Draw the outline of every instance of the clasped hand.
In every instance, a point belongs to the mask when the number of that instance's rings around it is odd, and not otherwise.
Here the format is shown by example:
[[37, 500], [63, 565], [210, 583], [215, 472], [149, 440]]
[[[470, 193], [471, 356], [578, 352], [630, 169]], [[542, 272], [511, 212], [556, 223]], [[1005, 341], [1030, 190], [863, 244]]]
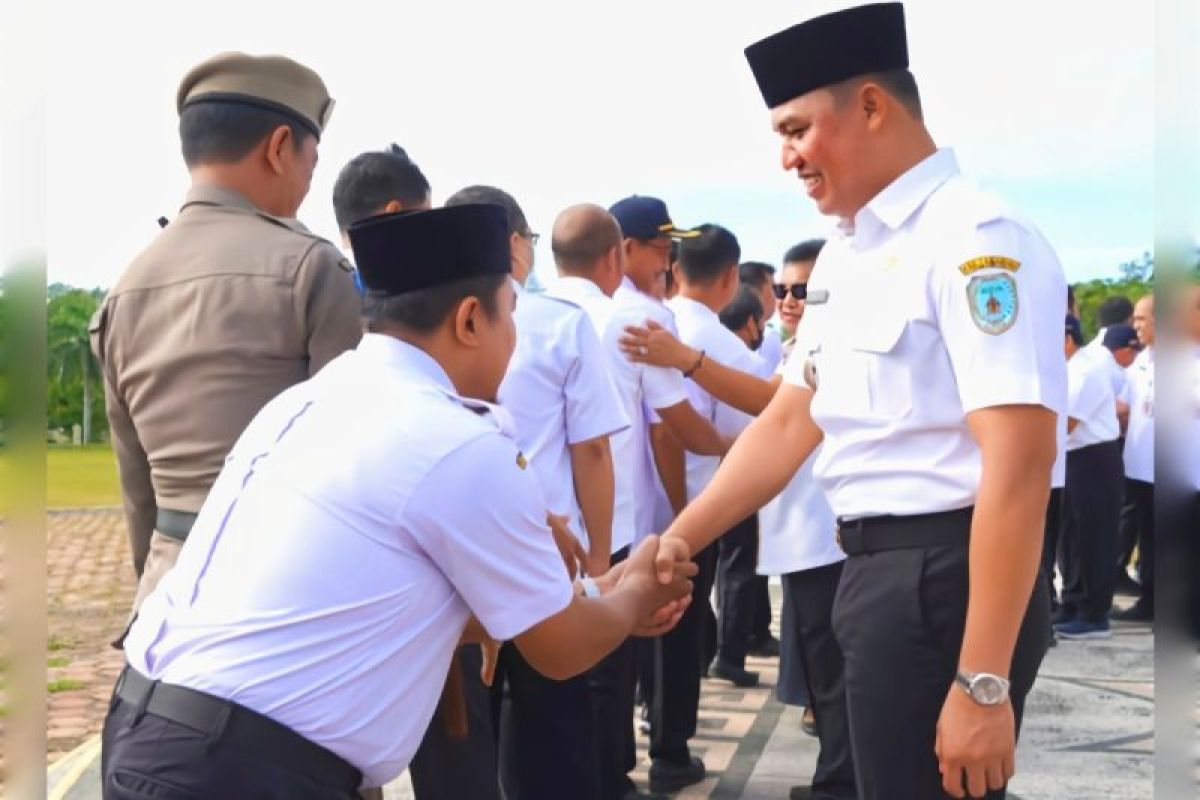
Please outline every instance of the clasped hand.
[[664, 539], [652, 534], [639, 544], [628, 559], [615, 566], [596, 582], [603, 593], [619, 590], [630, 590], [641, 598], [639, 618], [632, 633], [637, 636], [650, 637], [662, 635], [674, 627], [692, 601], [692, 578], [699, 572], [682, 541], [672, 538]]

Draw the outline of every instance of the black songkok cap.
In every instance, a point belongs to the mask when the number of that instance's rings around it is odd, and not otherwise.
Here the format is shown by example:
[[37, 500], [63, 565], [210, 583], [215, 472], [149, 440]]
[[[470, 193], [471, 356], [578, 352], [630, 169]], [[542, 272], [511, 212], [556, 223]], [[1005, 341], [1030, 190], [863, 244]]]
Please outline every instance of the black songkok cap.
[[813, 18], [746, 47], [745, 54], [768, 108], [773, 108], [808, 92], [864, 74], [908, 68], [908, 57], [903, 6], [899, 2], [864, 5]]
[[366, 290], [389, 295], [398, 295], [484, 275], [511, 273], [511, 262], [507, 213], [501, 206], [490, 204], [466, 204], [457, 206], [428, 210], [402, 212], [371, 217], [351, 225], [348, 234], [362, 282]]

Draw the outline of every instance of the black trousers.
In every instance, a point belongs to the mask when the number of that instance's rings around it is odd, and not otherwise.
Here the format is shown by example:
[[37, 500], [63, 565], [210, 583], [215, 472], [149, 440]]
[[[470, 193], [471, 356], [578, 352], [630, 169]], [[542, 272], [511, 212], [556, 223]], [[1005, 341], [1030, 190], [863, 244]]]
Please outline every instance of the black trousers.
[[843, 655], [833, 632], [832, 621], [833, 606], [843, 568], [842, 561], [828, 566], [791, 573], [783, 577], [783, 587], [790, 600], [790, 622], [794, 626], [807, 685], [807, 692], [815, 719], [820, 747], [812, 784], [815, 800], [853, 800], [857, 797], [846, 700]]
[[1131, 479], [1127, 478], [1119, 520], [1117, 546], [1117, 561], [1118, 575], [1129, 566], [1135, 549], [1137, 545], [1139, 522], [1137, 510], [1132, 491], [1129, 485]]
[[1042, 570], [1049, 595], [1052, 609], [1058, 605], [1058, 593], [1054, 583], [1054, 577], [1060, 542], [1063, 533], [1064, 513], [1063, 500], [1064, 488], [1052, 488], [1048, 501], [1044, 527]]
[[772, 619], [772, 613], [768, 577], [763, 575], [754, 575], [755, 611], [751, 637], [753, 641], [763, 641], [770, 637], [770, 627]]
[[[636, 787], [627, 774], [636, 767], [636, 747], [633, 724], [633, 711], [636, 701], [639, 647], [645, 644], [645, 640], [629, 638], [587, 673], [592, 720], [596, 791], [602, 800], [617, 800]], [[628, 557], [629, 548], [623, 548], [611, 559], [614, 566]], [[574, 797], [573, 793], [562, 797]]]
[[1134, 530], [1139, 554], [1138, 565], [1138, 574], [1141, 585], [1141, 594], [1139, 601], [1142, 605], [1152, 611], [1154, 606], [1155, 567], [1154, 552], [1155, 524], [1154, 484], [1132, 479], [1126, 479], [1126, 498]]
[[500, 783], [505, 800], [557, 800], [568, 797], [584, 800], [600, 800], [595, 754], [591, 691], [587, 674], [560, 681], [543, 676], [526, 661], [514, 644], [506, 643], [502, 646], [493, 692], [505, 686], [508, 692], [500, 715], [499, 752]]
[[784, 704], [805, 707], [809, 705], [808, 679], [806, 675], [799, 640], [799, 624], [796, 619], [795, 599], [788, 587], [789, 575], [785, 574], [781, 578], [783, 587], [780, 626], [780, 654], [776, 695], [779, 701]]
[[707, 620], [712, 616], [708, 598], [714, 581], [716, 546], [710, 545], [693, 558], [700, 571], [693, 580], [693, 600], [675, 628], [655, 640], [655, 673], [651, 711], [650, 757], [680, 764], [688, 764], [690, 757], [687, 741], [696, 734], [701, 676], [705, 662], [705, 629]]
[[495, 721], [490, 691], [480, 678], [482, 655], [479, 645], [467, 645], [459, 649], [457, 654], [462, 670], [469, 733], [464, 741], [449, 738], [438, 715], [433, 718], [409, 766], [410, 775], [416, 800], [457, 800], [468, 797], [483, 800], [500, 800]]
[[219, 731], [207, 733], [151, 713], [140, 713], [138, 705], [114, 696], [103, 726], [101, 766], [103, 800], [200, 800], [210, 798], [229, 800], [358, 800], [360, 773], [340, 758], [266, 717], [237, 705]]
[[1065, 529], [1069, 545], [1065, 553], [1074, 557], [1075, 565], [1064, 570], [1063, 605], [1078, 612], [1081, 617], [1090, 622], [1100, 622], [1106, 619], [1111, 609], [1115, 580], [1117, 532], [1124, 485], [1122, 457], [1118, 442], [1114, 440], [1081, 448], [1068, 452], [1066, 475], [1066, 508], [1072, 522]]
[[717, 542], [716, 580], [719, 612], [718, 631], [718, 656], [727, 663], [743, 667], [758, 613], [758, 590], [756, 569], [758, 546], [758, 528], [757, 513], [740, 522], [720, 537]]
[[[833, 627], [845, 659], [845, 679], [856, 779], [861, 800], [939, 800], [945, 797], [934, 749], [936, 725], [956, 671], [964, 631], [968, 592], [968, 548], [967, 544], [889, 550], [853, 556], [846, 560], [833, 610]], [[1025, 698], [1031, 687], [1047, 647], [1049, 623], [1047, 597], [1042, 577], [1035, 583], [1014, 651], [1011, 672], [1011, 696], [1019, 734]], [[987, 794], [988, 800], [1004, 798], [1004, 790]]]

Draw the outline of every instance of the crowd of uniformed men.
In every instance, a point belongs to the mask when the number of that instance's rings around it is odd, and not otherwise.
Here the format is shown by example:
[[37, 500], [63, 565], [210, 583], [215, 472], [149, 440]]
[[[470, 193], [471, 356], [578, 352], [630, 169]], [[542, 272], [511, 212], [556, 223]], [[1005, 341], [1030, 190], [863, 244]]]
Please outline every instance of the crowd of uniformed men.
[[[296, 221], [333, 103], [315, 72], [284, 57], [222, 53], [191, 70], [177, 92], [182, 150], [194, 183], [182, 207], [109, 292], [93, 324], [139, 584], [134, 618], [119, 642], [128, 657], [103, 734], [105, 797], [345, 797], [373, 794], [408, 767], [417, 797], [603, 800], [646, 796], [633, 782], [637, 709], [650, 746], [649, 791], [668, 794], [705, 779], [705, 763], [692, 752], [702, 676], [755, 686], [747, 655], [780, 656], [780, 699], [807, 707], [806, 725], [821, 743], [813, 780], [792, 797], [857, 798], [1003, 797], [1025, 695], [1052, 636], [1046, 585], [1056, 604], [1054, 628], [1064, 638], [1108, 636], [1111, 599], [1137, 549], [1142, 597], [1126, 617], [1150, 618], [1152, 610], [1153, 299], [1105, 301], [1097, 340], [1085, 346], [1056, 258], [1037, 230], [965, 180], [925, 131], [899, 3], [883, 3], [813, 19], [750, 46], [746, 54], [783, 145], [783, 159], [821, 211], [841, 220], [834, 237], [798, 243], [775, 265], [743, 261], [737, 235], [718, 224], [677, 227], [662, 199], [633, 193], [606, 208], [584, 202], [561, 211], [548, 231], [557, 277], [543, 292], [525, 292], [539, 235], [514, 196], [489, 185], [463, 188], [432, 210], [430, 181], [399, 146], [363, 153], [340, 169], [332, 199], [345, 253]], [[767, 575], [783, 580], [782, 643], [771, 636]]]

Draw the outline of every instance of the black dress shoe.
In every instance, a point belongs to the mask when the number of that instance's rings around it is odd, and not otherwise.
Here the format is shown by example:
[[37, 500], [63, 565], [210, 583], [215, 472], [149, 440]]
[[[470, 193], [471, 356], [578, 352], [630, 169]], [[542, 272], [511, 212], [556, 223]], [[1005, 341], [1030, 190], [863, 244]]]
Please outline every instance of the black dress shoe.
[[768, 634], [764, 637], [752, 640], [747, 650], [747, 654], [759, 657], [778, 657], [780, 654], [780, 642], [772, 635]]
[[1126, 609], [1111, 612], [1109, 616], [1111, 620], [1127, 622], [1152, 622], [1154, 615], [1152, 610], [1143, 601], [1138, 601]]
[[692, 756], [688, 764], [680, 764], [662, 759], [653, 760], [649, 769], [649, 784], [652, 792], [674, 792], [704, 780], [706, 776], [706, 768], [700, 757]]
[[757, 686], [759, 682], [759, 673], [745, 669], [724, 661], [719, 657], [710, 664], [709, 675], [713, 678], [728, 680], [736, 686], [743, 688]]

